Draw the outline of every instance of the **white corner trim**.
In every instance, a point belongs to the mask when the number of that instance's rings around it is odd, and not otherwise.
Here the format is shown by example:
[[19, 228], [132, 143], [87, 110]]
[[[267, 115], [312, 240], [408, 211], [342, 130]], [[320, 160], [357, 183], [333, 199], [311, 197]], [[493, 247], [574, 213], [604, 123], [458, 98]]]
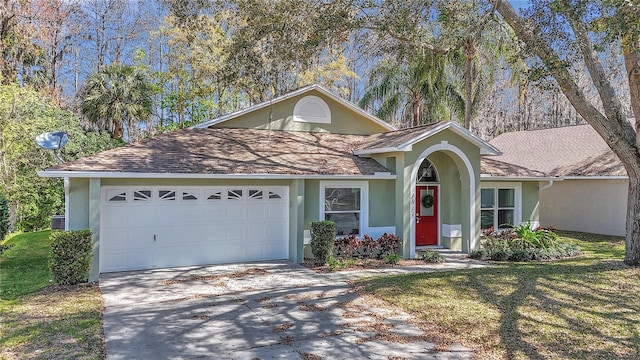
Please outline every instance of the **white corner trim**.
[[65, 177], [64, 180], [64, 187], [65, 209], [65, 216], [64, 227], [66, 231], [71, 230], [69, 229], [70, 215], [70, 184], [69, 177]]

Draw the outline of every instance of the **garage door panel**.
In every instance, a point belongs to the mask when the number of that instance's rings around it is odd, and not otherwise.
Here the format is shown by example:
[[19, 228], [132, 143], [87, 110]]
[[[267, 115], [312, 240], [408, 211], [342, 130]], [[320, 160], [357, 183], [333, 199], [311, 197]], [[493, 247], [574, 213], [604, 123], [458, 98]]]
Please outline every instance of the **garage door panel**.
[[[101, 210], [100, 261], [101, 272], [221, 263], [256, 260], [283, 259], [288, 257], [288, 189], [284, 187], [193, 187], [185, 188], [165, 186], [161, 187], [138, 187], [133, 188], [119, 187], [104, 187]], [[114, 201], [107, 201], [109, 195]]]
[[224, 219], [227, 220], [245, 220], [246, 218], [246, 206], [234, 204], [226, 208], [225, 211]]
[[286, 204], [277, 204], [273, 205], [269, 205], [266, 210], [266, 219], [271, 220], [287, 220], [288, 216], [288, 212], [286, 207]]

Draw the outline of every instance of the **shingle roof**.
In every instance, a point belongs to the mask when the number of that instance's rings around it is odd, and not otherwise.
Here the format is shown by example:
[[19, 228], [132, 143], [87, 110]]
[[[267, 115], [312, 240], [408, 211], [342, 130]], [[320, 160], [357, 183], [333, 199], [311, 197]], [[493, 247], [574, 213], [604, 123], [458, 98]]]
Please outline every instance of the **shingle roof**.
[[360, 150], [380, 148], [392, 148], [401, 146], [415, 138], [442, 124], [443, 123], [434, 123], [425, 125], [386, 132], [370, 135], [362, 146]]
[[[502, 151], [504, 155], [494, 158], [495, 160], [546, 174], [552, 176], [622, 176], [627, 175], [623, 165], [595, 130], [589, 125], [578, 125], [558, 128], [504, 133], [489, 142]], [[494, 168], [484, 158], [482, 172], [489, 171]]]
[[125, 172], [136, 173], [223, 174], [340, 175], [373, 175], [377, 172], [390, 171], [371, 158], [363, 158], [353, 155], [353, 150], [365, 140], [366, 136], [323, 133], [224, 128], [211, 129], [185, 129], [161, 135], [56, 166], [47, 170], [60, 171]]
[[438, 132], [448, 129], [459, 135], [479, 147], [481, 155], [500, 155], [499, 150], [470, 132], [466, 129], [452, 122], [438, 122], [425, 125], [370, 135], [367, 141], [356, 153], [360, 155], [391, 151], [404, 151], [403, 148], [408, 147]]
[[502, 157], [483, 157], [481, 160], [481, 173], [484, 175], [500, 177], [530, 178], [544, 177], [548, 176], [545, 173], [498, 160]]

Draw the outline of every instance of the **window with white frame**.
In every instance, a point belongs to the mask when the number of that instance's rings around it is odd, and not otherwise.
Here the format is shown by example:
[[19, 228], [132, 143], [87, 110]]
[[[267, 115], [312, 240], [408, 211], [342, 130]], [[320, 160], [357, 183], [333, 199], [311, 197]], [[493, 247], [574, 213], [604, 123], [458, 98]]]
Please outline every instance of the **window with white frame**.
[[521, 189], [519, 185], [508, 185], [508, 184], [492, 186], [487, 186], [483, 184], [481, 190], [481, 229], [487, 229], [491, 228], [496, 229], [503, 229], [518, 225], [521, 221], [520, 209], [521, 199]]
[[355, 235], [362, 235], [366, 226], [367, 210], [368, 186], [366, 182], [321, 182], [320, 191], [320, 213], [321, 219], [333, 221], [336, 225], [336, 232], [337, 236], [354, 234]]

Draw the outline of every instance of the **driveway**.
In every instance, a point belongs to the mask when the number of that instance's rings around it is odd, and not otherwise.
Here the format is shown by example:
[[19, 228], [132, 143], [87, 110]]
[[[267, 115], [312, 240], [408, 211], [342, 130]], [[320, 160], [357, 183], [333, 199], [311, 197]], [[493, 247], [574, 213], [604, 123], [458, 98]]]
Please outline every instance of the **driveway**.
[[473, 355], [470, 350], [456, 345], [446, 352], [437, 352], [419, 328], [411, 324], [409, 314], [375, 306], [366, 301], [345, 282], [316, 273], [299, 265], [286, 262], [261, 262], [106, 274], [101, 277], [100, 287], [105, 300], [104, 323], [107, 360], [126, 359], [306, 359], [470, 359]]

